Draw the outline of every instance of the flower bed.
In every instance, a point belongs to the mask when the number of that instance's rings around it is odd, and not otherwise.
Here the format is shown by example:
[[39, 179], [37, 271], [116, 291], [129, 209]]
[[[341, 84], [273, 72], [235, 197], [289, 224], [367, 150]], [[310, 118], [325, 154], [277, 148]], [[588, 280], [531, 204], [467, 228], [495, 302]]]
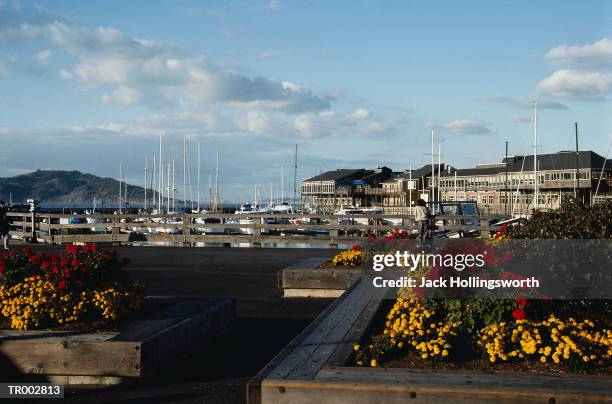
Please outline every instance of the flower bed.
[[[475, 299], [467, 301], [449, 299], [443, 302], [438, 302], [413, 297], [397, 299], [386, 315], [384, 325], [374, 332], [372, 336], [362, 343], [354, 346], [354, 364], [358, 366], [391, 367], [490, 369], [534, 369], [547, 371], [604, 374], [612, 374], [612, 331], [608, 320], [603, 316], [595, 320], [574, 318], [568, 315], [568, 310], [552, 303], [550, 309], [545, 309], [546, 303], [528, 302], [520, 297], [516, 302]], [[461, 320], [455, 319], [460, 311], [463, 315]], [[528, 310], [526, 305], [534, 306], [534, 310]], [[524, 319], [532, 315], [535, 319]]]
[[8, 251], [0, 256], [0, 327], [19, 330], [42, 329], [67, 329], [87, 325], [105, 326], [125, 318], [142, 308], [144, 295], [142, 287], [131, 280], [123, 268], [128, 261], [119, 261], [114, 253], [98, 250], [93, 244], [82, 247], [68, 245], [60, 256], [32, 252], [28, 247], [20, 251]]
[[[439, 288], [427, 291], [421, 288], [402, 288], [395, 301], [369, 337], [354, 346], [353, 363], [358, 366], [371, 367], [449, 368], [478, 369], [522, 369], [572, 373], [612, 374], [612, 321], [609, 314], [611, 308], [605, 292], [595, 299], [562, 296], [552, 299], [541, 293], [546, 289], [506, 298], [491, 294], [472, 296], [450, 288]], [[612, 203], [586, 208], [576, 201], [567, 200], [558, 211], [535, 213], [532, 218], [517, 225], [503, 228], [489, 240], [482, 240], [449, 246], [441, 253], [484, 251], [486, 264], [484, 269], [467, 266], [463, 272], [452, 272], [452, 276], [464, 278], [524, 280], [532, 269], [520, 267], [535, 257], [551, 265], [539, 269], [539, 274], [555, 280], [557, 285], [586, 285], [578, 281], [586, 280], [590, 290], [598, 293], [609, 285], [609, 266], [601, 268], [595, 258], [609, 254], [610, 249], [588, 248], [600, 246], [595, 239], [610, 239], [612, 227]], [[581, 253], [546, 249], [554, 244], [546, 241], [519, 244], [531, 248], [509, 249], [512, 239], [591, 239], [576, 245]], [[371, 245], [363, 247], [370, 254], [374, 252], [393, 253], [398, 250], [409, 250], [411, 246], [396, 242], [388, 243], [372, 240]], [[449, 275], [441, 265], [425, 268], [427, 280], [447, 279]], [[519, 264], [512, 266], [518, 273], [506, 270], [515, 258]], [[555, 256], [557, 260], [547, 260], [548, 256]]]

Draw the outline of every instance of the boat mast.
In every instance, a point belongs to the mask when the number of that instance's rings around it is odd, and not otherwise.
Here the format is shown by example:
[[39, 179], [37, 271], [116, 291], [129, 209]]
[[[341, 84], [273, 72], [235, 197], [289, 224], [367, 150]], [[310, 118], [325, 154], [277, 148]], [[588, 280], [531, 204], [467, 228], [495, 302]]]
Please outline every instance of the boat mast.
[[171, 175], [171, 164], [169, 161], [167, 164], [167, 213], [169, 213], [171, 209], [171, 188], [170, 190], [171, 184], [171, 179], [170, 181]]
[[298, 159], [298, 146], [296, 143], [295, 147], [294, 164], [293, 190], [293, 199], [292, 203], [296, 203], [297, 193], [297, 179]]
[[172, 211], [175, 211], [176, 189], [175, 184], [175, 176], [176, 178], [175, 168], [176, 156], [174, 152], [172, 163]]
[[152, 207], [155, 207], [156, 201], [155, 193], [157, 188], [156, 187], [156, 158], [155, 154], [153, 154], [153, 158], [152, 177], [152, 181], [151, 186], [152, 190], [151, 203]]
[[579, 156], [578, 135], [578, 126], [577, 122], [574, 123], [575, 129], [575, 135], [576, 157], [576, 183], [575, 185], [576, 189], [575, 193], [575, 197], [578, 201], [580, 198], [580, 183], [579, 162]]
[[125, 193], [124, 201], [125, 209], [127, 212], [128, 196], [128, 191], [127, 174], [126, 172], [125, 179], [124, 195]]
[[214, 206], [214, 210], [217, 211], [219, 206], [218, 207], [219, 201], [219, 156], [218, 149], [216, 149], [216, 161], [215, 182], [215, 189]]
[[281, 205], [284, 201], [284, 180], [283, 165], [281, 165]]
[[122, 212], [122, 163], [120, 160], [119, 165], [119, 193], [118, 200], [119, 210], [119, 214], [123, 213]]
[[537, 119], [537, 101], [534, 101], [534, 152], [533, 156], [534, 160], [533, 175], [534, 173], [534, 186], [533, 209], [537, 209], [539, 199], [538, 196], [538, 178], [537, 155], [537, 128], [538, 124]]
[[208, 187], [209, 199], [208, 198], [209, 204], [209, 210], [211, 210], [211, 212], [213, 208], [212, 203], [212, 175], [213, 174], [209, 173]]
[[435, 175], [434, 154], [434, 144], [435, 132], [434, 128], [432, 128], [431, 135], [431, 177], [432, 181], [431, 194], [431, 204], [433, 210], [433, 204], [435, 192]]
[[148, 161], [148, 157], [149, 156], [145, 155], [145, 159], [144, 176], [144, 209], [146, 212], [147, 206], [147, 185], [148, 187], [147, 181]]
[[159, 176], [158, 203], [158, 209], [161, 214], [162, 206], [162, 197], [163, 175], [163, 156], [162, 135], [160, 132], [159, 143]]
[[183, 138], [183, 200], [184, 208], [186, 211], [187, 203], [186, 176], [186, 135], [184, 135]]
[[201, 177], [201, 150], [200, 143], [198, 140], [197, 145], [197, 210], [199, 214], [200, 212], [200, 199]]
[[438, 171], [437, 190], [437, 200], [441, 202], [441, 195], [440, 191], [441, 187], [441, 144], [438, 144]]

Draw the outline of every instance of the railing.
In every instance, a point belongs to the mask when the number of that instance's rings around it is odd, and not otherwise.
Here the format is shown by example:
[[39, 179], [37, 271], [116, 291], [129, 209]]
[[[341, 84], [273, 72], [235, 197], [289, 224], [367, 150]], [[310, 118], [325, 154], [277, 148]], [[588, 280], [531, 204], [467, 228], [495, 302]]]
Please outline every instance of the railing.
[[[336, 248], [340, 244], [349, 244], [361, 240], [368, 234], [380, 236], [396, 229], [410, 231], [415, 230], [414, 216], [402, 214], [369, 215], [289, 214], [227, 214], [219, 213], [191, 214], [39, 214], [8, 212], [11, 222], [11, 236], [15, 238], [52, 244], [71, 243], [143, 243], [152, 242], [181, 243], [186, 246], [202, 243], [247, 243], [259, 248], [262, 244], [288, 244], [296, 243], [321, 244]], [[488, 235], [490, 230], [489, 223], [491, 219], [504, 219], [503, 215], [471, 216], [447, 215], [435, 217], [439, 230], [450, 231], [477, 232], [482, 236]], [[213, 220], [219, 223], [196, 223], [197, 219]], [[397, 223], [388, 223], [391, 218]]]

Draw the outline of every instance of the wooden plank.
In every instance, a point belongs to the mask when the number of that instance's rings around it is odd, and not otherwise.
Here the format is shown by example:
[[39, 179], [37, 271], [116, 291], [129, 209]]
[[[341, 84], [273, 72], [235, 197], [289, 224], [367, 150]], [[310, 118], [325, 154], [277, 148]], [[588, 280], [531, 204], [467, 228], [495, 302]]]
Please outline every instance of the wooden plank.
[[[160, 370], [172, 365], [215, 337], [226, 331], [233, 317], [233, 302], [228, 299], [190, 299], [175, 304], [171, 307], [154, 314], [143, 320], [130, 323], [119, 333], [91, 333], [87, 334], [66, 332], [36, 331], [25, 332], [5, 330], [0, 332], [0, 355], [4, 356], [12, 366], [27, 374], [82, 376], [139, 377], [154, 374]], [[171, 304], [176, 299], [157, 299]]]
[[368, 303], [349, 331], [341, 341], [337, 345], [327, 361], [326, 366], [346, 366], [354, 350], [354, 345], [361, 342], [366, 334], [371, 330], [372, 321], [382, 309], [384, 300], [376, 296], [370, 299]]
[[280, 273], [280, 288], [325, 289], [346, 289], [352, 285], [355, 281], [361, 277], [362, 273], [360, 269], [338, 269], [328, 268], [322, 269], [318, 268], [310, 269], [293, 269], [285, 268]]
[[123, 376], [136, 377], [140, 376], [140, 342], [112, 342], [108, 340], [95, 341], [81, 340], [77, 338], [56, 337], [52, 339], [45, 338], [25, 339], [3, 339], [0, 345], [0, 354], [6, 358], [12, 366], [27, 374], [78, 375], [88, 375]]
[[387, 290], [380, 288], [374, 288], [365, 281], [361, 282], [364, 285], [362, 290], [357, 289], [353, 291], [354, 301], [351, 301], [348, 297], [344, 305], [347, 308], [342, 312], [339, 307], [337, 310], [339, 317], [336, 321], [331, 315], [327, 325], [330, 329], [324, 338], [318, 341], [315, 338], [312, 343], [318, 342], [314, 349], [307, 359], [294, 369], [287, 379], [313, 379], [328, 362], [334, 352], [343, 342], [347, 340], [347, 336], [364, 311], [370, 304], [371, 300], [381, 301]]
[[312, 379], [325, 363], [326, 359], [332, 353], [329, 349], [340, 341], [349, 330], [356, 318], [360, 314], [370, 295], [375, 291], [367, 282], [358, 281], [351, 292], [343, 295], [342, 304], [337, 306], [335, 310], [329, 312], [316, 328], [310, 331], [301, 343], [290, 348], [290, 354], [269, 373], [268, 378], [279, 379]]
[[290, 270], [297, 269], [312, 269], [317, 268], [321, 265], [330, 260], [328, 259], [330, 258], [322, 258], [312, 257], [314, 258], [309, 258], [298, 262], [291, 265], [285, 268], [286, 269], [292, 269]]
[[[364, 377], [357, 379], [355, 374], [342, 379], [338, 374], [336, 380], [325, 380], [308, 381], [294, 380], [265, 380], [261, 386], [261, 403], [288, 404], [338, 404], [342, 403], [361, 404], [379, 403], [392, 404], [403, 404], [414, 399], [429, 403], [448, 403], [455, 402], [470, 403], [474, 402], [496, 404], [501, 402], [530, 404], [535, 403], [560, 403], [564, 402], [589, 403], [610, 402], [609, 378], [598, 378], [579, 380], [573, 377], [551, 377], [546, 380], [540, 379], [541, 385], [533, 387], [506, 388], [505, 381], [509, 379], [506, 375], [496, 374], [494, 380], [489, 380], [489, 375], [483, 372], [472, 374], [461, 386], [444, 384], [449, 380], [438, 378], [440, 373], [432, 373], [419, 377], [414, 376], [415, 371], [409, 371], [406, 378], [392, 382]], [[527, 383], [534, 375], [525, 373], [520, 381]], [[382, 373], [392, 373], [392, 369], [375, 369]], [[430, 385], [428, 381], [441, 380], [440, 384]], [[597, 384], [600, 388], [592, 389]], [[421, 381], [428, 384], [420, 385]]]
[[299, 334], [263, 368], [257, 375], [250, 379], [247, 385], [247, 402], [250, 404], [259, 404], [261, 401], [261, 383], [272, 374], [277, 367], [282, 364], [285, 359], [291, 355], [293, 349], [303, 344], [305, 338], [323, 322], [331, 312], [333, 312], [346, 298], [350, 292], [356, 288], [358, 283], [356, 283], [340, 297], [333, 302], [310, 324]]

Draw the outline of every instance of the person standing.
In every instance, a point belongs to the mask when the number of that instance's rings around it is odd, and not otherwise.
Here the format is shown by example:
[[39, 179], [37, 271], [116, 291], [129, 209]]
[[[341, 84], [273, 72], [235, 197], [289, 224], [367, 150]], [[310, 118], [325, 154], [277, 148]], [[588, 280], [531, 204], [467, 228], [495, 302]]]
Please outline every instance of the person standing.
[[428, 227], [429, 221], [431, 215], [426, 203], [423, 199], [419, 199], [416, 203], [415, 214], [415, 222], [417, 225], [419, 231], [418, 238], [421, 240], [428, 238], [429, 231]]
[[9, 220], [7, 214], [8, 210], [5, 205], [5, 202], [0, 200], [0, 237], [2, 240], [4, 250], [8, 250], [9, 238], [9, 233], [10, 227]]

